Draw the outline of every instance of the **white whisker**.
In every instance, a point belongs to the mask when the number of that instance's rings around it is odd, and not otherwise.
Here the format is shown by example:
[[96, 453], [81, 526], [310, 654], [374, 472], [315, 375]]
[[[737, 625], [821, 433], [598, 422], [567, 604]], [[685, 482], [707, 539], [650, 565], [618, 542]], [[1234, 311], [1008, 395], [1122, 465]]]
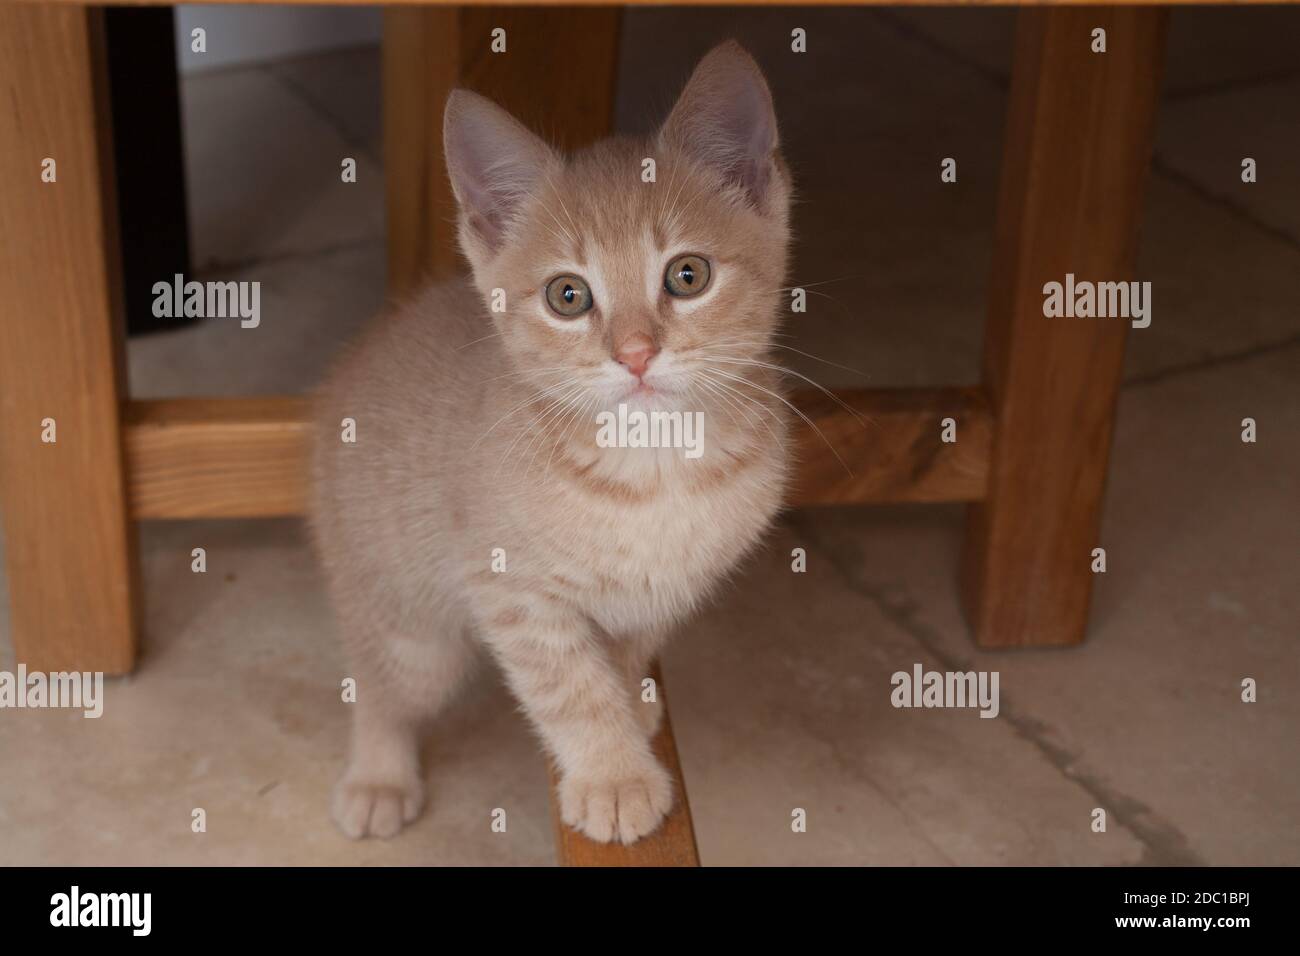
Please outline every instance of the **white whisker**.
[[713, 373], [756, 389], [763, 392], [780, 401], [789, 408], [814, 430], [845, 469], [851, 477], [853, 472], [826, 437], [819, 427], [805, 414], [784, 397], [742, 376], [736, 376], [718, 369], [710, 369]]

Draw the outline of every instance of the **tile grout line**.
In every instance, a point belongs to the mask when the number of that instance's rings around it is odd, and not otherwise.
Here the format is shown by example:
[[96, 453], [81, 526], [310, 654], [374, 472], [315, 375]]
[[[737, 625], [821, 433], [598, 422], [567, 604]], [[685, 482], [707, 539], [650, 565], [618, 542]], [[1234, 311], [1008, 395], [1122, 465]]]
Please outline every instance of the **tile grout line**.
[[378, 166], [382, 166], [380, 158], [368, 145], [352, 135], [327, 108], [322, 105], [303, 85], [283, 74], [278, 63], [272, 62], [258, 65], [256, 69], [281, 84], [283, 88], [295, 97], [332, 130], [346, 146], [362, 154], [368, 160]]
[[1212, 370], [1225, 365], [1237, 364], [1275, 353], [1285, 351], [1300, 346], [1300, 332], [1281, 340], [1256, 346], [1233, 353], [1200, 359], [1134, 376], [1122, 382], [1121, 388], [1140, 387], [1160, 383], [1189, 374]]
[[318, 257], [329, 257], [343, 253], [382, 246], [387, 241], [383, 236], [376, 236], [340, 241], [305, 250], [290, 250], [265, 254], [246, 259], [226, 260], [214, 260], [204, 263], [194, 270], [197, 277], [219, 275], [225, 273], [248, 270], [261, 265], [276, 264]]
[[[280, 84], [288, 93], [305, 106], [334, 133], [348, 147], [357, 151], [375, 165], [382, 165], [377, 155], [365, 144], [357, 140], [335, 120], [332, 114], [313, 99], [301, 85], [280, 74], [281, 61], [235, 64], [206, 71], [195, 75], [228, 74], [244, 71], [261, 74]], [[331, 256], [339, 253], [371, 247], [385, 242], [384, 236], [364, 238], [326, 244], [313, 249], [278, 252], [244, 259], [210, 261], [195, 269], [196, 275], [200, 276], [247, 270], [260, 265], [274, 264], [320, 256]], [[360, 49], [371, 45], [366, 44], [351, 49]]]
[[1194, 197], [1208, 204], [1220, 207], [1230, 213], [1235, 219], [1262, 232], [1268, 237], [1300, 250], [1300, 237], [1283, 228], [1262, 220], [1241, 203], [1223, 194], [1212, 191], [1190, 176], [1170, 165], [1157, 150], [1151, 159], [1151, 171], [1169, 182], [1182, 188]]
[[906, 40], [940, 55], [974, 73], [993, 86], [1004, 92], [1009, 88], [1010, 83], [1009, 78], [986, 66], [975, 59], [967, 56], [935, 37], [924, 32], [895, 13], [884, 9], [872, 9], [870, 12], [873, 17], [886, 25], [896, 34]]
[[[1140, 865], [1206, 865], [1187, 845], [1187, 839], [1177, 828], [1141, 802], [1107, 785], [1094, 775], [1073, 768], [1079, 756], [1048, 740], [1048, 727], [1037, 719], [1021, 714], [1003, 701], [999, 716], [1005, 718], [1015, 733], [1035, 748], [1062, 777], [1084, 790], [1114, 817], [1144, 847]], [[819, 546], [848, 588], [871, 602], [889, 622], [909, 636], [946, 669], [959, 672], [972, 669], [945, 651], [929, 627], [915, 619], [916, 605], [909, 599], [891, 602], [879, 591], [855, 580], [834, 549], [827, 546], [822, 538], [799, 513], [787, 513], [786, 521]]]
[[1300, 78], [1300, 69], [1285, 69], [1258, 76], [1235, 79], [1228, 79], [1198, 87], [1191, 87], [1175, 90], [1169, 90], [1164, 97], [1171, 102], [1183, 102], [1197, 98], [1237, 92], [1242, 90], [1285, 83]]

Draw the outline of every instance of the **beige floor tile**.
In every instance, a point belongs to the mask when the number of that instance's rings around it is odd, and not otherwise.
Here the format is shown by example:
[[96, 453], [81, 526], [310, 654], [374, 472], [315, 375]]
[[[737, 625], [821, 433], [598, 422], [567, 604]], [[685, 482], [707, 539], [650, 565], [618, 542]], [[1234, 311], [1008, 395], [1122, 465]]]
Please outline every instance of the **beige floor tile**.
[[[219, 271], [267, 257], [313, 252], [383, 236], [383, 186], [380, 170], [374, 162], [348, 145], [325, 119], [305, 105], [292, 89], [265, 69], [218, 70], [187, 77], [182, 84], [182, 115], [187, 157], [186, 172], [194, 272]], [[341, 161], [350, 155], [357, 160], [357, 182], [348, 184], [341, 181]]]
[[[780, 530], [721, 602], [677, 637], [666, 655], [665, 677], [704, 863], [733, 865], [1094, 864], [1136, 862], [1142, 845], [1123, 831], [1098, 840], [1088, 830], [1089, 795], [1060, 772], [1043, 748], [1025, 739], [1015, 721], [980, 718], [975, 710], [894, 709], [890, 702], [892, 673], [940, 666], [928, 649], [883, 614], [876, 602], [847, 582], [824, 538], [838, 536], [839, 514], [804, 514]], [[790, 553], [804, 546], [809, 559], [806, 573], [792, 573]], [[807, 812], [807, 833], [791, 832], [791, 814], [796, 807]]]
[[[426, 750], [431, 791], [429, 810], [399, 840], [351, 842], [336, 832], [327, 814], [329, 790], [343, 766], [348, 715], [339, 690], [346, 673], [300, 523], [288, 522], [182, 522], [146, 524], [143, 537], [146, 624], [140, 667], [132, 677], [108, 682], [103, 717], [93, 721], [65, 711], [5, 711], [0, 730], [6, 772], [0, 780], [0, 864], [134, 865], [249, 864], [549, 864], [553, 859], [545, 770], [536, 746], [490, 669], [441, 725]], [[190, 553], [195, 546], [207, 549], [208, 573], [192, 573]], [[507, 833], [491, 832], [492, 811], [506, 809]], [[207, 832], [191, 832], [193, 809], [206, 810]]]
[[128, 357], [131, 393], [134, 397], [217, 396], [300, 393], [315, 385], [339, 348], [384, 302], [384, 248], [380, 242], [368, 241], [311, 256], [265, 260], [223, 273], [222, 281], [260, 281], [260, 321], [256, 328], [243, 328], [237, 318], [216, 318], [128, 341]]
[[[1297, 75], [1295, 79], [1226, 90], [1222, 92], [1166, 102], [1162, 108], [1156, 146], [1157, 162], [1167, 176], [1175, 176], [1225, 205], [1238, 210], [1300, 249], [1300, 180], [1295, 171], [1300, 168], [1300, 37], [1295, 43]], [[1242, 162], [1247, 156], [1257, 161], [1257, 182], [1249, 184], [1242, 182]]]
[[371, 160], [378, 161], [382, 155], [381, 59], [379, 46], [370, 45], [355, 48], [296, 57], [267, 65], [270, 72], [316, 109], [318, 114], [329, 119], [345, 142], [363, 149]]
[[[352, 844], [335, 834], [325, 815], [325, 795], [342, 764], [347, 715], [337, 690], [345, 674], [301, 527], [293, 522], [148, 524], [144, 536], [147, 623], [141, 667], [132, 678], [109, 683], [104, 717], [91, 723], [61, 712], [24, 712], [0, 729], [22, 745], [10, 789], [0, 786], [0, 821], [15, 828], [3, 862], [221, 864], [547, 863], [552, 857], [542, 765], [536, 745], [490, 669], [438, 727], [426, 752], [433, 795], [429, 814], [394, 842]], [[936, 659], [846, 585], [803, 527], [782, 531], [723, 600], [679, 636], [668, 656], [667, 677], [704, 863], [744, 865], [1133, 862], [1143, 848], [1124, 833], [1102, 842], [1073, 824], [1088, 796], [1005, 721], [980, 719], [975, 713], [895, 710], [888, 705], [890, 673]], [[813, 561], [807, 575], [792, 575], [786, 555], [799, 544], [808, 547]], [[508, 810], [507, 834], [491, 834], [486, 823], [497, 806]], [[792, 833], [789, 814], [798, 806], [808, 813], [808, 833]], [[190, 814], [198, 806], [207, 812], [207, 833], [189, 832]], [[208, 550], [207, 574], [189, 570], [194, 546]], [[84, 779], [96, 781], [90, 796], [76, 789]]]
[[1198, 190], [1159, 176], [1151, 178], [1140, 240], [1136, 278], [1152, 282], [1152, 324], [1146, 329], [1129, 329], [1126, 374], [1130, 379], [1160, 375], [1163, 370], [1250, 351], [1296, 338], [1300, 325], [1294, 304], [1300, 297], [1300, 247], [1263, 231], [1220, 203], [1207, 201]]
[[[958, 667], [997, 668], [1002, 674], [1005, 717], [1113, 814], [1112, 820], [1142, 836], [1145, 861], [1296, 865], [1300, 860], [1300, 836], [1293, 825], [1300, 808], [1300, 764], [1294, 751], [1300, 672], [1293, 646], [1300, 606], [1291, 583], [1294, 543], [1300, 535], [1296, 451], [1288, 437], [1300, 426], [1293, 396], [1300, 350], [1290, 348], [1263, 357], [1124, 390], [1101, 544], [1107, 549], [1108, 572], [1098, 583], [1088, 641], [1081, 647], [1058, 651], [978, 652], [967, 638], [954, 589], [962, 524], [960, 509], [841, 509], [823, 538], [855, 587], [935, 656]], [[1249, 415], [1266, 424], [1268, 439], [1254, 445], [1240, 443], [1240, 419]], [[1240, 680], [1250, 675], [1261, 683], [1260, 704], [1240, 703]]]

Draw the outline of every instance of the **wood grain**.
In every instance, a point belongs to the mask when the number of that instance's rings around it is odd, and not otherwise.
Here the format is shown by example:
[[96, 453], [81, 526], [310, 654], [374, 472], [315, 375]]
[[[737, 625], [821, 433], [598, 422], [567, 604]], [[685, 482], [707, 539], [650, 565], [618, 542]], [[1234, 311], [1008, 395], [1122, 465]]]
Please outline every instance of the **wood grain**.
[[388, 257], [387, 274], [389, 296], [400, 297], [411, 293], [430, 279], [447, 278], [460, 268], [454, 230], [455, 206], [447, 176], [441, 146], [442, 107], [449, 91], [456, 85], [460, 74], [460, 14], [456, 8], [389, 8], [384, 10], [384, 38], [382, 52], [384, 150]]
[[[792, 506], [856, 503], [941, 502], [975, 501], [984, 497], [994, 422], [982, 389], [956, 387], [931, 389], [873, 389], [843, 390], [833, 393], [851, 412], [829, 397], [810, 389], [796, 394], [793, 402], [817, 428], [803, 424], [798, 435], [798, 470], [790, 500]], [[953, 419], [955, 442], [944, 442], [944, 419]]]
[[[487, 95], [563, 150], [579, 148], [609, 133], [612, 119], [621, 10], [616, 8], [577, 10], [571, 7], [514, 7], [480, 6], [460, 8], [390, 8], [385, 11], [383, 61], [386, 193], [389, 255], [388, 282], [390, 295], [405, 296], [430, 278], [445, 278], [462, 268], [455, 235], [456, 208], [443, 158], [442, 135], [443, 108], [449, 91], [458, 86]], [[506, 30], [507, 53], [490, 52], [493, 29]], [[581, 35], [582, 69], [573, 69], [573, 46], [562, 39]]]
[[132, 515], [136, 518], [270, 517], [303, 513], [306, 503], [306, 464], [310, 433], [307, 398], [280, 397], [244, 399], [180, 399], [131, 402], [126, 415], [126, 447]]
[[[1044, 317], [1044, 283], [1065, 280], [1067, 272], [1089, 281], [1132, 280], [1163, 53], [1164, 13], [1148, 8], [1022, 10], [1017, 33], [996, 227], [983, 374], [998, 425], [986, 502], [970, 509], [964, 560], [964, 599], [977, 641], [983, 647], [1072, 644], [1083, 640], [1093, 580], [1090, 551], [1100, 545], [1099, 524], [1128, 319]], [[1108, 53], [1096, 56], [1081, 39], [1097, 26], [1107, 28]]]
[[[129, 670], [134, 660], [138, 582], [134, 535], [127, 518], [119, 413], [125, 380], [114, 182], [105, 93], [102, 14], [82, 8], [0, 5], [0, 304], [0, 511], [3, 515], [11, 623], [17, 660], [38, 671], [87, 670], [120, 673]], [[42, 161], [56, 160], [57, 181], [42, 182]], [[42, 442], [42, 420], [54, 419], [56, 442]]]
[[655, 753], [663, 765], [673, 776], [675, 800], [673, 809], [655, 832], [629, 846], [616, 843], [605, 844], [597, 843], [568, 827], [560, 820], [556, 795], [557, 774], [551, 766], [551, 802], [558, 861], [565, 866], [604, 867], [695, 867], [700, 865], [686, 790], [671, 725], [661, 672], [656, 664], [652, 671], [664, 709], [663, 724], [654, 742]]

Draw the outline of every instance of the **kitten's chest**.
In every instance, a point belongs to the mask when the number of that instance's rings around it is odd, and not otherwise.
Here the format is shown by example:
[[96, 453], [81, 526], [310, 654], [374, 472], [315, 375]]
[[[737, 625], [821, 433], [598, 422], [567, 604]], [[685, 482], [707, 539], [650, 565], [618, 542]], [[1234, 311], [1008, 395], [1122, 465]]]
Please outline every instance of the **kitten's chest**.
[[553, 527], [557, 563], [569, 565], [575, 593], [589, 615], [612, 634], [667, 626], [694, 610], [709, 591], [759, 539], [779, 505], [779, 491], [758, 487], [751, 489], [716, 489], [710, 494], [668, 494], [634, 505], [588, 510], [585, 519], [573, 519]]

